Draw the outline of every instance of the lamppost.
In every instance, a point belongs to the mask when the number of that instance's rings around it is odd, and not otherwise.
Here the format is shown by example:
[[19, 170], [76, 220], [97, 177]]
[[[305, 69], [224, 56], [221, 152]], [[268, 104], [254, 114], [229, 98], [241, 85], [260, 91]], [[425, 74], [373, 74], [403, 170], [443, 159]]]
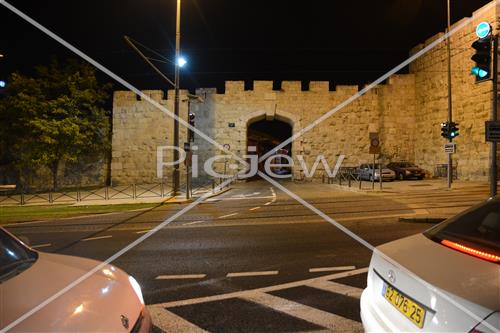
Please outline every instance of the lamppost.
[[175, 117], [174, 122], [174, 131], [173, 144], [176, 149], [173, 150], [173, 159], [176, 164], [174, 165], [173, 176], [173, 194], [174, 196], [178, 195], [180, 188], [180, 184], [179, 163], [177, 163], [179, 159], [179, 152], [177, 149], [179, 146], [179, 124], [178, 120], [179, 114], [179, 97], [180, 63], [180, 28], [181, 6], [181, 0], [177, 0], [176, 30], [176, 40], [175, 63], [175, 77], [174, 81], [175, 87], [174, 113]]

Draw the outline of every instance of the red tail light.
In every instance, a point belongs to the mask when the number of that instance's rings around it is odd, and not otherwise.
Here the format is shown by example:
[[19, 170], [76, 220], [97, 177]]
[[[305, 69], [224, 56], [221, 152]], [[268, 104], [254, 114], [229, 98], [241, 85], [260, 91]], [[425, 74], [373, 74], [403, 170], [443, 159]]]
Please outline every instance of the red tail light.
[[442, 240], [441, 243], [442, 244], [448, 247], [467, 254], [483, 259], [492, 262], [500, 263], [500, 256], [495, 255], [490, 253], [478, 250], [450, 241], [446, 240]]

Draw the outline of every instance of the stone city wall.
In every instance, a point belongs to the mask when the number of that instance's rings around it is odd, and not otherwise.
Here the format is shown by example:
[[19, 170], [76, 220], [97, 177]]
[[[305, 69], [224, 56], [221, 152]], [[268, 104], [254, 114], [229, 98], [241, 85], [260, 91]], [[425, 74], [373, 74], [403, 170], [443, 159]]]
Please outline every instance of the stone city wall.
[[[316, 126], [292, 143], [292, 158], [302, 155], [308, 165], [312, 165], [318, 154], [323, 154], [332, 167], [340, 154], [347, 156], [343, 166], [354, 166], [374, 160], [369, 153], [369, 132], [379, 132], [382, 146], [382, 156], [385, 162], [400, 160], [413, 161], [426, 169], [430, 177], [434, 174], [437, 164], [446, 163], [447, 157], [443, 150], [444, 139], [440, 135], [440, 123], [447, 120], [447, 57], [445, 41], [441, 43], [410, 65], [410, 74], [394, 75], [385, 83], [372, 89]], [[229, 144], [231, 153], [241, 156], [246, 155], [247, 129], [253, 121], [278, 119], [292, 125], [294, 134], [357, 93], [358, 86], [337, 86], [330, 92], [328, 82], [312, 81], [304, 92], [299, 81], [282, 81], [280, 90], [273, 90], [273, 81], [254, 81], [252, 90], [245, 90], [243, 81], [227, 81], [224, 93], [220, 94], [213, 88], [202, 88], [195, 92], [204, 102], [190, 105], [196, 114], [196, 127], [222, 145]], [[453, 120], [460, 124], [460, 136], [455, 140], [459, 150], [454, 157], [458, 166], [458, 176], [462, 179], [487, 180], [489, 146], [484, 140], [484, 121], [489, 118], [491, 99], [491, 83], [475, 84], [470, 72], [474, 27], [480, 21], [489, 21], [496, 30], [498, 9], [494, 7], [455, 34], [451, 39], [452, 61]], [[173, 120], [146, 101], [138, 101], [134, 92], [118, 91], [114, 95], [112, 179], [114, 183], [156, 182], [156, 146], [172, 145]], [[224, 151], [195, 134], [199, 164]], [[153, 99], [169, 110], [173, 111], [173, 92], [169, 91], [166, 99], [161, 91], [144, 91]], [[186, 120], [187, 106], [184, 90], [181, 99], [181, 117]], [[438, 34], [412, 50], [414, 54], [439, 38]], [[304, 179], [301, 167], [296, 164], [293, 171], [294, 179]], [[186, 141], [186, 129], [181, 125], [180, 144]], [[216, 162], [217, 170], [222, 170], [225, 162], [221, 159]], [[228, 160], [225, 171], [232, 172], [229, 167], [234, 161]], [[170, 177], [170, 169], [164, 168], [166, 178]]]

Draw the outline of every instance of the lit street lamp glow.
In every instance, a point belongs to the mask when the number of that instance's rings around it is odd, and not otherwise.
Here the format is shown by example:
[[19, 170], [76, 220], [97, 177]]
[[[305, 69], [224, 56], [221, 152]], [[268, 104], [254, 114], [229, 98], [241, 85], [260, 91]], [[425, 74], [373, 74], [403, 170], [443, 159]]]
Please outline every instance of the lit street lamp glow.
[[179, 67], [182, 67], [186, 65], [187, 64], [187, 60], [183, 57], [179, 57], [177, 61]]
[[4, 80], [0, 80], [0, 88], [5, 88], [6, 86], [6, 82]]

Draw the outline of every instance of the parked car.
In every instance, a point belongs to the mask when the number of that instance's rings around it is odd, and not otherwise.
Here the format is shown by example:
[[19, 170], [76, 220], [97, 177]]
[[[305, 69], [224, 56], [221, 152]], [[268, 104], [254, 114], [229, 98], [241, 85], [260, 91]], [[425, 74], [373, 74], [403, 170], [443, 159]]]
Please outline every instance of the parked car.
[[[363, 180], [368, 180], [373, 181], [371, 180], [379, 181], [380, 179], [379, 175], [380, 167], [378, 163], [375, 164], [375, 168], [373, 170], [374, 164], [370, 164], [361, 164], [358, 170], [359, 177]], [[391, 170], [386, 167], [387, 166], [382, 165], [382, 181], [393, 181], [395, 178], [395, 173]]]
[[387, 165], [387, 167], [395, 172], [396, 178], [400, 180], [411, 179], [417, 179], [422, 180], [425, 176], [425, 170], [412, 163], [402, 161], [404, 162], [392, 162]]
[[[150, 332], [152, 327], [151, 319], [145, 307], [140, 287], [134, 278], [112, 265], [105, 266], [56, 298], [13, 327], [9, 332]], [[21, 317], [102, 263], [96, 261], [77, 257], [39, 252], [32, 249], [5, 230], [0, 227], [0, 307], [1, 311], [0, 331]]]
[[500, 200], [494, 199], [486, 202], [440, 224], [423, 233], [398, 240], [377, 247], [373, 253], [368, 273], [368, 284], [361, 297], [361, 317], [366, 332], [461, 332], [488, 333], [499, 332], [500, 326]]

